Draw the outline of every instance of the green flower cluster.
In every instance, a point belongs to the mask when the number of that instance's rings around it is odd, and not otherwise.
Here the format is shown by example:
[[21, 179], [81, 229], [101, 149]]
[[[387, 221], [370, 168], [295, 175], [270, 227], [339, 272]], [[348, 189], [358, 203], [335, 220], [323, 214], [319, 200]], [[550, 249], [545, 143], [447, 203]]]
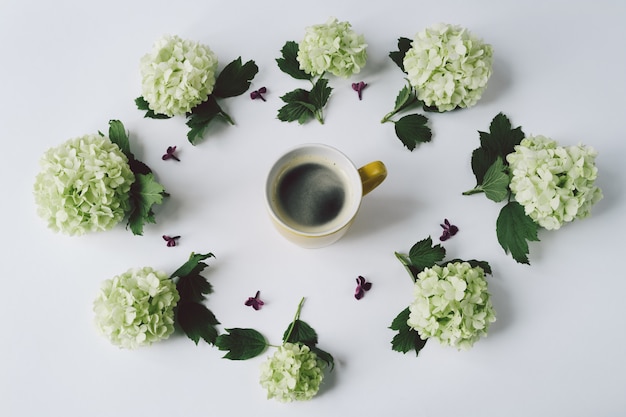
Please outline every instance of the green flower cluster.
[[436, 107], [440, 112], [452, 110], [458, 107], [464, 108], [472, 106], [480, 99], [492, 72], [492, 47], [474, 36], [466, 29], [458, 26], [440, 23], [428, 28], [416, 34], [410, 48], [406, 53], [403, 63], [410, 84], [415, 88], [419, 100], [429, 107]]
[[414, 286], [414, 301], [409, 307], [410, 313], [407, 324], [418, 332], [422, 339], [431, 338], [437, 339], [440, 343], [462, 349], [469, 349], [481, 336], [486, 336], [489, 325], [495, 321], [495, 312], [492, 306], [483, 269], [479, 267], [473, 267], [467, 262], [450, 262], [444, 267], [437, 265], [425, 269], [417, 275], [417, 279]]
[[566, 222], [588, 217], [592, 206], [603, 197], [602, 192], [595, 184], [597, 173], [595, 163], [596, 151], [591, 147], [581, 145], [565, 147], [558, 146], [555, 140], [542, 136], [527, 136], [515, 148], [515, 152], [508, 154], [506, 159], [510, 166], [511, 176], [510, 188], [517, 202], [524, 206], [525, 213], [541, 226], [548, 230], [557, 230]]
[[305, 37], [299, 44], [297, 59], [302, 70], [311, 75], [321, 75], [326, 72], [345, 78], [360, 72], [361, 68], [365, 66], [367, 58], [366, 50], [367, 46], [363, 35], [358, 35], [352, 30], [349, 22], [340, 22], [335, 18], [330, 17], [325, 24], [314, 25], [306, 28]]
[[45, 152], [40, 161], [41, 169], [35, 179], [34, 194], [39, 216], [46, 220], [51, 229], [70, 235], [81, 235], [89, 232], [109, 230], [121, 221], [130, 208], [129, 195], [131, 184], [136, 180], [128, 164], [128, 159], [116, 144], [112, 143], [108, 137], [97, 135], [86, 135], [81, 137], [69, 140], [62, 144]]
[[94, 302], [93, 307], [96, 325], [102, 334], [109, 338], [112, 343], [123, 348], [133, 349], [139, 346], [148, 345], [160, 340], [166, 339], [174, 332], [174, 309], [180, 298], [175, 285], [164, 272], [156, 271], [149, 267], [131, 269], [118, 276], [104, 281], [100, 291]]
[[192, 108], [205, 101], [212, 92], [215, 84], [218, 61], [217, 56], [206, 46], [196, 42], [184, 40], [177, 36], [170, 36], [166, 35], [154, 43], [152, 51], [141, 58], [140, 69], [142, 80], [142, 96], [148, 103], [151, 110], [158, 114], [163, 114], [168, 116], [183, 115], [189, 112]]
[[317, 393], [323, 378], [323, 372], [324, 362], [319, 359], [316, 353], [312, 352], [308, 346], [300, 343], [286, 343], [280, 346], [269, 360], [261, 365], [260, 385], [267, 390], [267, 399], [274, 398], [281, 402], [311, 400]]

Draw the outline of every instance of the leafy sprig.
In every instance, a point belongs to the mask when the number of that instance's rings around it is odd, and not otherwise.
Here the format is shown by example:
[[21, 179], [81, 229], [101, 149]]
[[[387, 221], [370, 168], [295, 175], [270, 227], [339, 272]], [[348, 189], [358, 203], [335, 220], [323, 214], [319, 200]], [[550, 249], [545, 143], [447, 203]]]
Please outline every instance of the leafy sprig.
[[[188, 140], [192, 145], [196, 145], [203, 137], [207, 128], [212, 121], [218, 118], [221, 118], [231, 125], [235, 124], [233, 119], [219, 104], [218, 99], [222, 99], [234, 97], [242, 94], [248, 90], [252, 81], [258, 72], [258, 67], [253, 60], [243, 63], [241, 57], [238, 57], [223, 68], [217, 77], [213, 91], [206, 100], [193, 108], [186, 115], [187, 120], [186, 124], [189, 128], [187, 135]], [[149, 104], [142, 96], [135, 100], [138, 109], [145, 111], [144, 117], [156, 119], [166, 119], [171, 117], [165, 115], [156, 113], [149, 108]]]
[[212, 285], [200, 273], [209, 265], [202, 261], [215, 256], [211, 253], [203, 254], [198, 254], [192, 253], [187, 261], [171, 275], [172, 280], [177, 278], [176, 286], [180, 299], [175, 310], [176, 321], [188, 337], [197, 345], [200, 339], [204, 340], [209, 344], [215, 344], [219, 332], [216, 326], [220, 324], [213, 313], [204, 304], [207, 295], [213, 292]]
[[131, 185], [130, 192], [130, 197], [131, 207], [128, 217], [127, 227], [130, 228], [134, 235], [142, 235], [145, 223], [156, 223], [153, 209], [153, 205], [162, 204], [164, 197], [168, 196], [163, 186], [157, 182], [152, 170], [144, 163], [136, 159], [130, 148], [130, 140], [122, 122], [118, 120], [111, 120], [109, 123], [109, 137], [112, 142], [116, 144], [128, 158], [130, 167], [135, 176], [135, 182]]
[[[473, 267], [481, 267], [485, 273], [491, 274], [492, 270], [488, 262], [473, 259], [469, 260], [454, 259], [445, 261], [446, 249], [439, 244], [434, 245], [431, 236], [419, 241], [410, 248], [408, 255], [403, 253], [395, 252], [396, 258], [402, 263], [414, 282], [418, 280], [418, 274], [428, 268], [438, 265], [442, 267], [449, 263], [462, 262], [467, 262]], [[414, 350], [417, 356], [428, 340], [421, 337], [418, 331], [410, 327], [407, 323], [410, 314], [408, 306], [396, 316], [389, 328], [396, 332], [392, 340], [392, 350], [399, 352], [404, 353]]]
[[[395, 116], [412, 109], [420, 107], [425, 111], [435, 111], [437, 110], [426, 106], [423, 102], [418, 99], [416, 90], [408, 83], [401, 89], [396, 98], [394, 108], [382, 118], [381, 123], [392, 122], [395, 126], [396, 135], [407, 149], [413, 151], [419, 144], [423, 143], [430, 142], [432, 138], [432, 130], [427, 126], [428, 120], [426, 116], [419, 114], [408, 114], [396, 120]], [[407, 38], [402, 37], [398, 39], [398, 50], [390, 52], [389, 56], [394, 63], [406, 74], [403, 63], [404, 57], [411, 46], [411, 40]]]
[[[233, 328], [226, 329], [227, 333], [218, 336], [216, 342], [218, 349], [227, 352], [223, 358], [234, 360], [246, 360], [257, 356], [264, 352], [270, 345], [261, 333], [253, 329], [245, 328]], [[318, 337], [316, 331], [308, 324], [300, 319], [301, 310], [305, 299], [303, 297], [298, 306], [295, 316], [283, 334], [282, 343], [297, 343], [305, 345], [332, 369], [334, 366], [334, 360], [331, 354], [317, 347], [318, 341]]]
[[520, 204], [511, 199], [509, 167], [506, 156], [514, 151], [515, 146], [520, 144], [525, 135], [520, 126], [513, 128], [511, 122], [502, 112], [494, 117], [490, 125], [489, 132], [479, 131], [480, 142], [481, 146], [473, 151], [471, 161], [471, 166], [477, 182], [474, 188], [463, 193], [465, 195], [484, 193], [487, 198], [495, 202], [507, 202], [501, 210], [496, 222], [496, 233], [498, 241], [505, 252], [510, 254], [518, 263], [529, 264], [528, 254], [529, 250], [528, 242], [539, 241], [538, 236], [539, 226], [529, 217], [525, 214], [524, 209]]
[[300, 69], [297, 57], [299, 46], [295, 41], [287, 41], [281, 50], [282, 57], [276, 59], [279, 69], [283, 72], [298, 80], [308, 80], [312, 85], [311, 90], [299, 88], [289, 92], [279, 98], [286, 104], [279, 109], [277, 117], [280, 121], [291, 122], [296, 121], [300, 124], [303, 124], [314, 118], [320, 123], [324, 124], [324, 115], [323, 110], [329, 100], [332, 90], [323, 74], [316, 76], [311, 75]]

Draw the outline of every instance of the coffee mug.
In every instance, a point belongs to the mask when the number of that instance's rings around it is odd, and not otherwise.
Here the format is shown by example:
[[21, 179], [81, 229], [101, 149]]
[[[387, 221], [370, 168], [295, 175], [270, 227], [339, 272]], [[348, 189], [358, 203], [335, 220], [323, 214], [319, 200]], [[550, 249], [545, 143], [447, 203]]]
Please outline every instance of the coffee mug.
[[348, 157], [338, 150], [328, 145], [311, 143], [298, 146], [286, 152], [272, 166], [267, 177], [265, 190], [266, 204], [270, 217], [279, 232], [290, 241], [306, 248], [320, 248], [334, 243], [344, 235], [355, 218], [363, 197], [383, 182], [387, 175], [386, 166], [380, 161], [371, 162], [358, 169]]

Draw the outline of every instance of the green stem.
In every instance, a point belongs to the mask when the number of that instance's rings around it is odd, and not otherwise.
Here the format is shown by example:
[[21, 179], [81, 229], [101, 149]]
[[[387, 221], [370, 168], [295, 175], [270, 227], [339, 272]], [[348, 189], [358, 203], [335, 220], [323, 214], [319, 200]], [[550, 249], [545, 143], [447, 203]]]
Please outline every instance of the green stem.
[[305, 298], [303, 296], [298, 306], [296, 313], [287, 333], [286, 337], [283, 340], [288, 341], [295, 326], [295, 321], [299, 320], [300, 314]]
[[480, 185], [473, 189], [463, 192], [462, 195], [471, 195], [480, 193], [484, 192], [484, 191]]

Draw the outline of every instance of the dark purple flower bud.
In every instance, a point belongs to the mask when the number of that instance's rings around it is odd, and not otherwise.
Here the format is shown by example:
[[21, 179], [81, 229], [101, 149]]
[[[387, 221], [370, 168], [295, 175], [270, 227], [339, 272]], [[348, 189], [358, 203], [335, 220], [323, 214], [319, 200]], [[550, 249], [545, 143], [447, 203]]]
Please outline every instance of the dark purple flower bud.
[[440, 226], [444, 229], [442, 234], [440, 238], [441, 241], [445, 241], [456, 234], [459, 230], [457, 226], [451, 224], [448, 220], [449, 219], [444, 219], [444, 224], [440, 224]]
[[166, 151], [166, 152], [162, 157], [163, 160], [173, 159], [177, 161], [181, 161], [180, 160], [175, 154], [176, 148], [176, 146], [169, 146]]
[[359, 100], [362, 100], [362, 90], [368, 85], [362, 81], [361, 81], [357, 83], [352, 83], [352, 89], [358, 93], [358, 96]]
[[257, 90], [251, 92], [250, 95], [251, 99], [254, 99], [252, 100], [259, 98], [264, 101], [266, 101], [266, 100], [263, 96], [267, 91], [266, 87], [262, 87]]
[[163, 235], [162, 238], [167, 242], [167, 246], [169, 247], [173, 247], [176, 246], [176, 239], [178, 239], [181, 237], [179, 236], [175, 236], [171, 237], [166, 235]]
[[257, 291], [254, 297], [249, 297], [245, 303], [246, 306], [252, 306], [255, 310], [259, 310], [264, 304], [264, 303], [260, 298], [260, 291]]
[[357, 285], [354, 296], [358, 300], [359, 300], [364, 297], [365, 292], [370, 290], [372, 286], [372, 282], [367, 282], [364, 277], [360, 276], [356, 279]]

